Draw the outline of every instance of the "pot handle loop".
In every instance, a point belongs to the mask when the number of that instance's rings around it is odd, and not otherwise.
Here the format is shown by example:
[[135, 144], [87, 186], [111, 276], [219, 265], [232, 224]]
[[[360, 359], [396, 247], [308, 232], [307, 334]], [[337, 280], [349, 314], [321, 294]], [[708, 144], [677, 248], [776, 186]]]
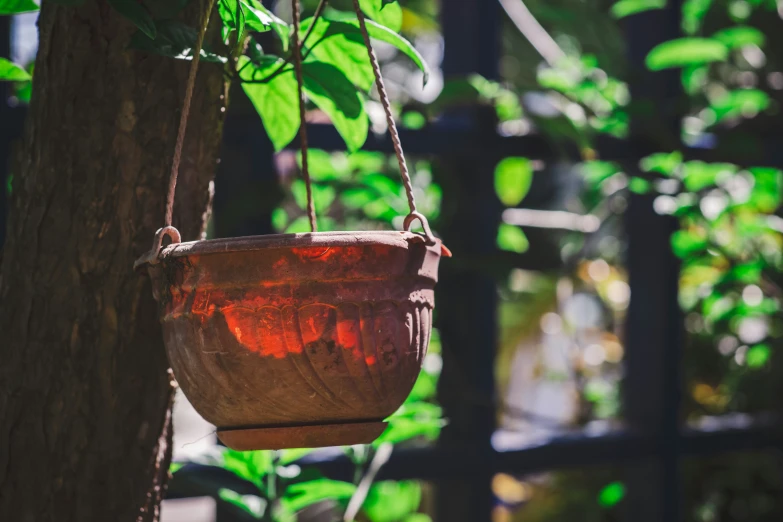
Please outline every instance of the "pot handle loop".
[[160, 259], [160, 253], [162, 249], [164, 236], [168, 236], [171, 240], [171, 244], [176, 244], [181, 243], [181, 236], [178, 230], [172, 226], [166, 226], [159, 229], [154, 236], [153, 243], [150, 253], [148, 263], [153, 265], [158, 263]]
[[405, 231], [409, 231], [414, 220], [419, 220], [424, 230], [424, 234], [427, 244], [432, 245], [436, 243], [437, 241], [430, 228], [427, 218], [418, 211], [414, 210], [405, 217], [403, 224], [403, 228]]

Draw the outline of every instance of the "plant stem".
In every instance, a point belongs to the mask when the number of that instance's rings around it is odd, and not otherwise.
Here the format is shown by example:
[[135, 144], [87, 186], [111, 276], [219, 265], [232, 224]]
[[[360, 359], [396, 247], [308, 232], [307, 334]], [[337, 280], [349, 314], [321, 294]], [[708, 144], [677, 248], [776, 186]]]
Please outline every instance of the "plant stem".
[[355, 492], [348, 504], [343, 520], [343, 522], [352, 522], [358, 514], [377, 475], [381, 468], [389, 459], [393, 450], [393, 444], [386, 442], [379, 446], [374, 455], [365, 474], [361, 479]]
[[[323, 12], [328, 0], [320, 0], [320, 1], [313, 16], [313, 20], [304, 37], [302, 40], [302, 46], [303, 48], [312, 33]], [[289, 55], [280, 66], [276, 69], [268, 76], [260, 80], [252, 80], [244, 81], [241, 83], [267, 83], [284, 71], [285, 67], [291, 64], [293, 55]], [[303, 60], [309, 56], [309, 49], [303, 57]], [[295, 38], [298, 38], [298, 35], [294, 35]]]

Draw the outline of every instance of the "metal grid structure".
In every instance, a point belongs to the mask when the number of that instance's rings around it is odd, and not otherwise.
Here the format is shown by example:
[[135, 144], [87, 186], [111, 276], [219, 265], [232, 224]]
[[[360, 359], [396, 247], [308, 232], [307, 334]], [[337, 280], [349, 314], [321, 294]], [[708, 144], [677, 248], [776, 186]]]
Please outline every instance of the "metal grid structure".
[[[683, 520], [679, 467], [683, 458], [749, 450], [783, 448], [783, 431], [776, 420], [756, 419], [745, 424], [707, 431], [685, 428], [680, 420], [682, 319], [677, 300], [679, 263], [671, 252], [668, 239], [677, 226], [676, 219], [655, 214], [650, 196], [632, 195], [625, 216], [631, 296], [626, 325], [626, 352], [623, 397], [625, 428], [600, 435], [579, 434], [553, 439], [544, 444], [499, 451], [492, 446], [496, 415], [493, 404], [466, 404], [458, 388], [466, 386], [490, 398], [496, 395], [493, 371], [496, 339], [496, 282], [474, 268], [477, 263], [443, 264], [438, 290], [439, 311], [438, 322], [444, 348], [444, 367], [439, 398], [450, 421], [437, 447], [396, 451], [380, 473], [379, 479], [423, 479], [437, 484], [437, 520], [479, 522], [490, 519], [493, 502], [490, 479], [499, 472], [521, 475], [543, 471], [621, 465], [630, 484], [623, 517], [638, 522]], [[459, 186], [471, 189], [446, 194], [460, 211], [439, 231], [458, 259], [478, 260], [495, 252], [494, 238], [502, 211], [492, 186], [494, 165], [506, 155], [524, 156], [545, 161], [561, 156], [542, 136], [505, 137], [498, 134], [493, 119], [476, 110], [450, 116], [422, 130], [402, 130], [406, 152], [437, 157]], [[443, 67], [445, 78], [477, 73], [494, 80], [499, 73], [501, 9], [493, 0], [442, 0], [441, 21], [445, 45]], [[678, 36], [680, 4], [671, 0], [667, 8], [630, 17], [625, 23], [634, 98], [650, 99], [670, 121], [664, 122], [677, 135], [678, 119], [669, 106], [678, 96], [679, 82], [677, 72], [646, 72], [643, 63], [647, 52], [659, 43]], [[223, 191], [219, 172], [215, 215], [231, 197], [231, 187], [262, 175], [274, 183], [273, 149], [257, 145], [266, 142], [258, 117], [229, 111], [225, 129], [226, 158], [220, 169], [233, 177]], [[624, 162], [632, 171], [640, 158], [654, 150], [639, 126], [632, 125], [631, 139], [599, 138], [596, 149], [602, 159]], [[25, 108], [9, 106], [7, 88], [0, 83], [0, 179], [6, 180], [10, 143], [21, 135]], [[340, 151], [344, 144], [332, 127], [315, 125], [309, 130], [312, 147]], [[348, 460], [337, 458], [319, 463], [326, 476], [350, 480], [354, 469]], [[269, 215], [256, 216], [230, 232], [235, 235], [270, 232]], [[783, 166], [783, 149], [766, 142], [761, 157], [753, 158], [755, 164]], [[720, 155], [717, 149], [681, 148], [686, 158], [737, 161]], [[0, 17], [0, 56], [9, 56], [9, 19]], [[391, 140], [370, 135], [365, 149], [392, 153]], [[0, 244], [5, 233], [6, 191], [0, 191]], [[518, 256], [525, 269], [542, 269], [531, 256]], [[231, 482], [230, 472], [213, 476], [216, 481]], [[456, 368], [467, 369], [468, 373], [455, 378]]]

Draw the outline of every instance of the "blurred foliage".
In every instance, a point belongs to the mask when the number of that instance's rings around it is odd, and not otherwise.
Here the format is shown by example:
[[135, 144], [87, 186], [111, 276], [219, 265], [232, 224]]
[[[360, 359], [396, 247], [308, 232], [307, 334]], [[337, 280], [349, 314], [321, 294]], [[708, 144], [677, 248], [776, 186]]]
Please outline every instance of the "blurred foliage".
[[706, 459], [688, 459], [683, 467], [685, 496], [689, 499], [687, 519], [696, 522], [749, 521], [775, 521], [783, 519], [783, 505], [780, 500], [783, 489], [780, 470], [782, 464], [779, 453], [759, 451]]
[[504, 476], [496, 476], [492, 487], [500, 502], [493, 519], [498, 521], [507, 520], [530, 522], [545, 522], [567, 520], [577, 520], [581, 522], [611, 522], [619, 520], [626, 492], [625, 484], [617, 479], [618, 471], [606, 469], [588, 471], [570, 471], [532, 476], [520, 481]]
[[[378, 153], [360, 151], [350, 154], [341, 152], [329, 153], [318, 149], [309, 151], [310, 176], [312, 181], [313, 195], [320, 231], [337, 230], [400, 229], [404, 218], [409, 212], [405, 191], [398, 174], [397, 158]], [[273, 226], [280, 232], [292, 233], [310, 231], [306, 215], [306, 185], [298, 175], [298, 169], [290, 172], [281, 172], [284, 186], [287, 195], [273, 214]], [[432, 170], [430, 162], [422, 159], [413, 161], [409, 159], [409, 167], [418, 210], [432, 222], [436, 222], [439, 215], [442, 195], [440, 187], [432, 181]], [[297, 158], [297, 166], [302, 162], [300, 154]]]
[[[599, 260], [621, 273], [622, 249], [600, 247], [602, 241], [623, 235], [617, 219], [623, 213], [629, 193], [648, 194], [658, 213], [676, 216], [682, 227], [672, 237], [672, 249], [681, 260], [680, 295], [688, 336], [683, 365], [686, 386], [683, 410], [687, 423], [698, 426], [718, 416], [779, 411], [782, 318], [783, 171], [765, 166], [762, 153], [776, 147], [766, 141], [778, 134], [783, 86], [779, 2], [760, 0], [685, 0], [682, 4], [683, 37], [660, 44], [649, 52], [644, 65], [652, 71], [678, 70], [683, 88], [683, 98], [670, 101], [682, 114], [679, 136], [656, 135], [669, 129], [647, 129], [654, 143], [674, 143], [676, 148], [714, 148], [737, 163], [689, 160], [678, 150], [664, 150], [641, 159], [638, 165], [596, 160], [592, 145], [600, 133], [626, 138], [629, 119], [641, 111], [657, 111], [643, 100], [631, 100], [626, 83], [633, 65], [626, 62], [620, 28], [613, 20], [644, 16], [667, 6], [666, 0], [617, 0], [610, 2], [524, 2], [555, 40], [567, 58], [548, 64], [509, 25], [503, 69], [508, 88], [522, 99], [524, 125], [515, 126], [520, 133], [537, 132], [578, 147], [585, 161], [575, 169], [583, 183], [581, 191], [555, 202], [558, 209], [598, 216], [602, 223], [598, 233], [561, 232], [557, 235], [566, 272], [555, 275], [514, 270], [500, 290], [501, 344], [496, 374], [501, 392], [513, 389], [512, 361], [522, 351], [546, 349], [539, 340], [554, 323], [567, 332], [570, 328], [555, 281], [559, 276], [581, 291], [600, 285]], [[780, 520], [780, 462], [757, 454], [733, 458], [717, 458], [688, 465], [687, 520], [711, 522]], [[534, 491], [522, 505], [504, 507], [509, 513], [495, 520], [617, 520], [610, 507], [621, 503], [627, 492], [623, 481], [601, 479], [600, 473], [566, 474], [557, 472], [544, 476], [551, 489]], [[609, 364], [586, 376], [591, 355], [573, 350], [569, 354], [570, 373], [564, 382], [574, 387], [581, 405], [567, 421], [565, 427], [617, 416], [619, 375]], [[546, 379], [546, 364], [524, 378]], [[512, 208], [520, 205], [511, 190], [502, 202]], [[591, 289], [609, 306], [608, 290]], [[533, 253], [545, 244], [531, 239], [526, 246]], [[521, 207], [541, 208], [542, 202], [522, 200]], [[534, 418], [521, 429], [542, 429]], [[548, 165], [542, 170], [551, 176], [555, 170]], [[521, 227], [526, 236], [532, 235], [531, 227]], [[615, 312], [614, 319], [621, 322], [624, 314]]]

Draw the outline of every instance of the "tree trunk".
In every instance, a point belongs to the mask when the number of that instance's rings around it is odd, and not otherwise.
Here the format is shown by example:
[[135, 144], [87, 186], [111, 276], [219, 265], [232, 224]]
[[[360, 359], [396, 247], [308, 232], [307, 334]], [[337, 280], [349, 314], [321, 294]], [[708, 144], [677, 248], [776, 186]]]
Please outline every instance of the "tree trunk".
[[[40, 47], [36, 62], [34, 88], [23, 140], [15, 165], [7, 235], [0, 280], [0, 520], [19, 522], [75, 521], [80, 522], [148, 521], [157, 519], [170, 461], [172, 384], [148, 277], [132, 272], [133, 261], [150, 247], [155, 230], [163, 224], [165, 194], [189, 63], [125, 49], [134, 28], [102, 0], [89, 0], [78, 8], [45, 1], [39, 21]], [[208, 187], [216, 164], [222, 129], [223, 82], [221, 66], [202, 62], [199, 71], [179, 180], [174, 222], [186, 240], [198, 238], [209, 202]], [[184, 16], [195, 27], [200, 2], [192, 2]]]

